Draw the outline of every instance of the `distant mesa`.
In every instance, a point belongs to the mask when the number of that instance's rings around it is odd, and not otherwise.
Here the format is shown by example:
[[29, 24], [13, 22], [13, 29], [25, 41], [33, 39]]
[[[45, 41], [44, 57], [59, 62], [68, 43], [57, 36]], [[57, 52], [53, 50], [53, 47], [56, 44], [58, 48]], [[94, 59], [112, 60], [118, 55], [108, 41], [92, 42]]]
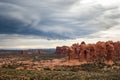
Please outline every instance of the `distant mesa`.
[[37, 54], [41, 54], [41, 51], [39, 50], [21, 50], [21, 54], [34, 54], [32, 53]]

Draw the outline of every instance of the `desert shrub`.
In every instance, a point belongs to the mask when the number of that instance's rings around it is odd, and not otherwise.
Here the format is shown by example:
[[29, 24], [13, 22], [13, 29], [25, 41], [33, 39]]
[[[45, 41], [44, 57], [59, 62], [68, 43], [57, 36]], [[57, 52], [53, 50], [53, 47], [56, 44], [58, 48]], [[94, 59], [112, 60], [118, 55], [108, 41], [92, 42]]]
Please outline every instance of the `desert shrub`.
[[103, 68], [105, 68], [103, 67], [108, 65], [104, 64], [82, 64], [81, 67], [82, 70], [87, 71], [99, 71]]
[[47, 67], [45, 68], [43, 69], [45, 70], [52, 70], [48, 67]]
[[20, 66], [23, 66], [23, 64], [9, 64], [5, 65], [2, 65], [2, 69], [3, 68], [15, 69]]
[[[43, 71], [31, 70], [22, 70], [8, 69], [0, 68], [0, 80], [119, 80], [120, 78], [120, 70], [108, 70], [103, 72], [101, 71], [96, 72], [94, 71], [81, 71], [81, 70], [76, 72], [72, 71], [51, 71], [47, 70]], [[88, 65], [83, 65], [86, 66]]]

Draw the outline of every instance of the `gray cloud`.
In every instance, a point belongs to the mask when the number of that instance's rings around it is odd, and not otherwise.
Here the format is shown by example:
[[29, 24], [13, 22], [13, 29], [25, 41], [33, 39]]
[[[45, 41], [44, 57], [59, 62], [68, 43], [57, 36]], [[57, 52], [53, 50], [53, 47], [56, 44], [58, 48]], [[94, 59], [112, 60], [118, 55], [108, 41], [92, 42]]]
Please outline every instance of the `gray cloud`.
[[[49, 0], [18, 0], [0, 0], [0, 35], [2, 35], [2, 37], [0, 37], [0, 41], [5, 40], [6, 35], [8, 35], [7, 37], [11, 39], [11, 38], [12, 37], [12, 39], [21, 38], [26, 37], [24, 36], [29, 36], [29, 38], [41, 38], [53, 40], [56, 39], [64, 40], [66, 39], [70, 39], [87, 38], [85, 37], [93, 38], [93, 36], [96, 37], [95, 33], [96, 34], [101, 34], [102, 31], [109, 31], [109, 29], [114, 29], [115, 26], [120, 26], [120, 21], [119, 23], [120, 17], [120, 5], [119, 7], [120, 2], [117, 0], [114, 1], [109, 3], [106, 1], [104, 2], [103, 0], [99, 1], [93, 0]], [[11, 35], [17, 35], [13, 37], [12, 36]], [[101, 35], [97, 36], [99, 35], [96, 36], [98, 37]]]
[[[52, 0], [51, 1], [47, 0], [34, 0], [36, 1], [28, 0], [24, 1], [24, 0], [17, 1], [13, 0], [9, 1], [10, 0], [1, 0], [0, 5], [1, 6], [0, 11], [1, 9], [0, 16], [2, 17], [0, 23], [2, 28], [0, 32], [1, 33], [7, 34], [8, 33], [25, 35], [24, 34], [30, 35], [34, 35], [39, 36], [45, 38], [43, 37], [50, 39], [62, 39], [77, 38], [89, 35], [90, 34], [94, 33], [97, 31], [104, 30], [117, 24], [119, 23], [115, 21], [113, 20], [119, 17], [115, 17], [120, 15], [119, 14], [119, 13], [112, 14], [113, 11], [117, 10], [119, 7], [115, 8], [117, 7], [107, 7], [107, 8], [99, 4], [84, 4], [80, 3], [80, 0], [74, 1], [76, 0], [68, 0], [64, 1]], [[107, 12], [111, 12], [112, 13], [111, 14], [107, 14]]]

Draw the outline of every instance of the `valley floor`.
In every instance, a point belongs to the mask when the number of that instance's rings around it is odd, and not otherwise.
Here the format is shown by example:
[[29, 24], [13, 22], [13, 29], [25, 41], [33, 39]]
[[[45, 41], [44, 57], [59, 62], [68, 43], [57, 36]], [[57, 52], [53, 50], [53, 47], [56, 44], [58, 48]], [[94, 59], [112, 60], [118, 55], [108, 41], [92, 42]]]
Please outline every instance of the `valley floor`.
[[67, 61], [67, 59], [66, 55], [50, 54], [23, 54], [25, 55], [19, 54], [11, 54], [13, 53], [6, 54], [0, 53], [0, 80], [119, 80], [120, 78], [120, 59], [115, 60], [115, 64], [111, 65], [107, 65], [102, 63], [83, 63], [85, 64], [78, 62], [80, 61], [75, 60], [71, 61]]

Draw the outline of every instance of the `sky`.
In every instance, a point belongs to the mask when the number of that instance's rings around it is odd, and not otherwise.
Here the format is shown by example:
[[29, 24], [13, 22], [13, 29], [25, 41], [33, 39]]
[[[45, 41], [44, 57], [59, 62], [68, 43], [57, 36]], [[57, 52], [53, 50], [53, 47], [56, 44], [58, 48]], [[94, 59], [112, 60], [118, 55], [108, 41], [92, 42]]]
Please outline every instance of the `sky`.
[[74, 43], [81, 43], [79, 42], [84, 41], [87, 43], [94, 43], [98, 41], [106, 41], [111, 40], [116, 41], [120, 40], [120, 0], [0, 0], [0, 48], [4, 49], [31, 48], [54, 48], [57, 46], [61, 46], [65, 45], [69, 46], [73, 44]]

